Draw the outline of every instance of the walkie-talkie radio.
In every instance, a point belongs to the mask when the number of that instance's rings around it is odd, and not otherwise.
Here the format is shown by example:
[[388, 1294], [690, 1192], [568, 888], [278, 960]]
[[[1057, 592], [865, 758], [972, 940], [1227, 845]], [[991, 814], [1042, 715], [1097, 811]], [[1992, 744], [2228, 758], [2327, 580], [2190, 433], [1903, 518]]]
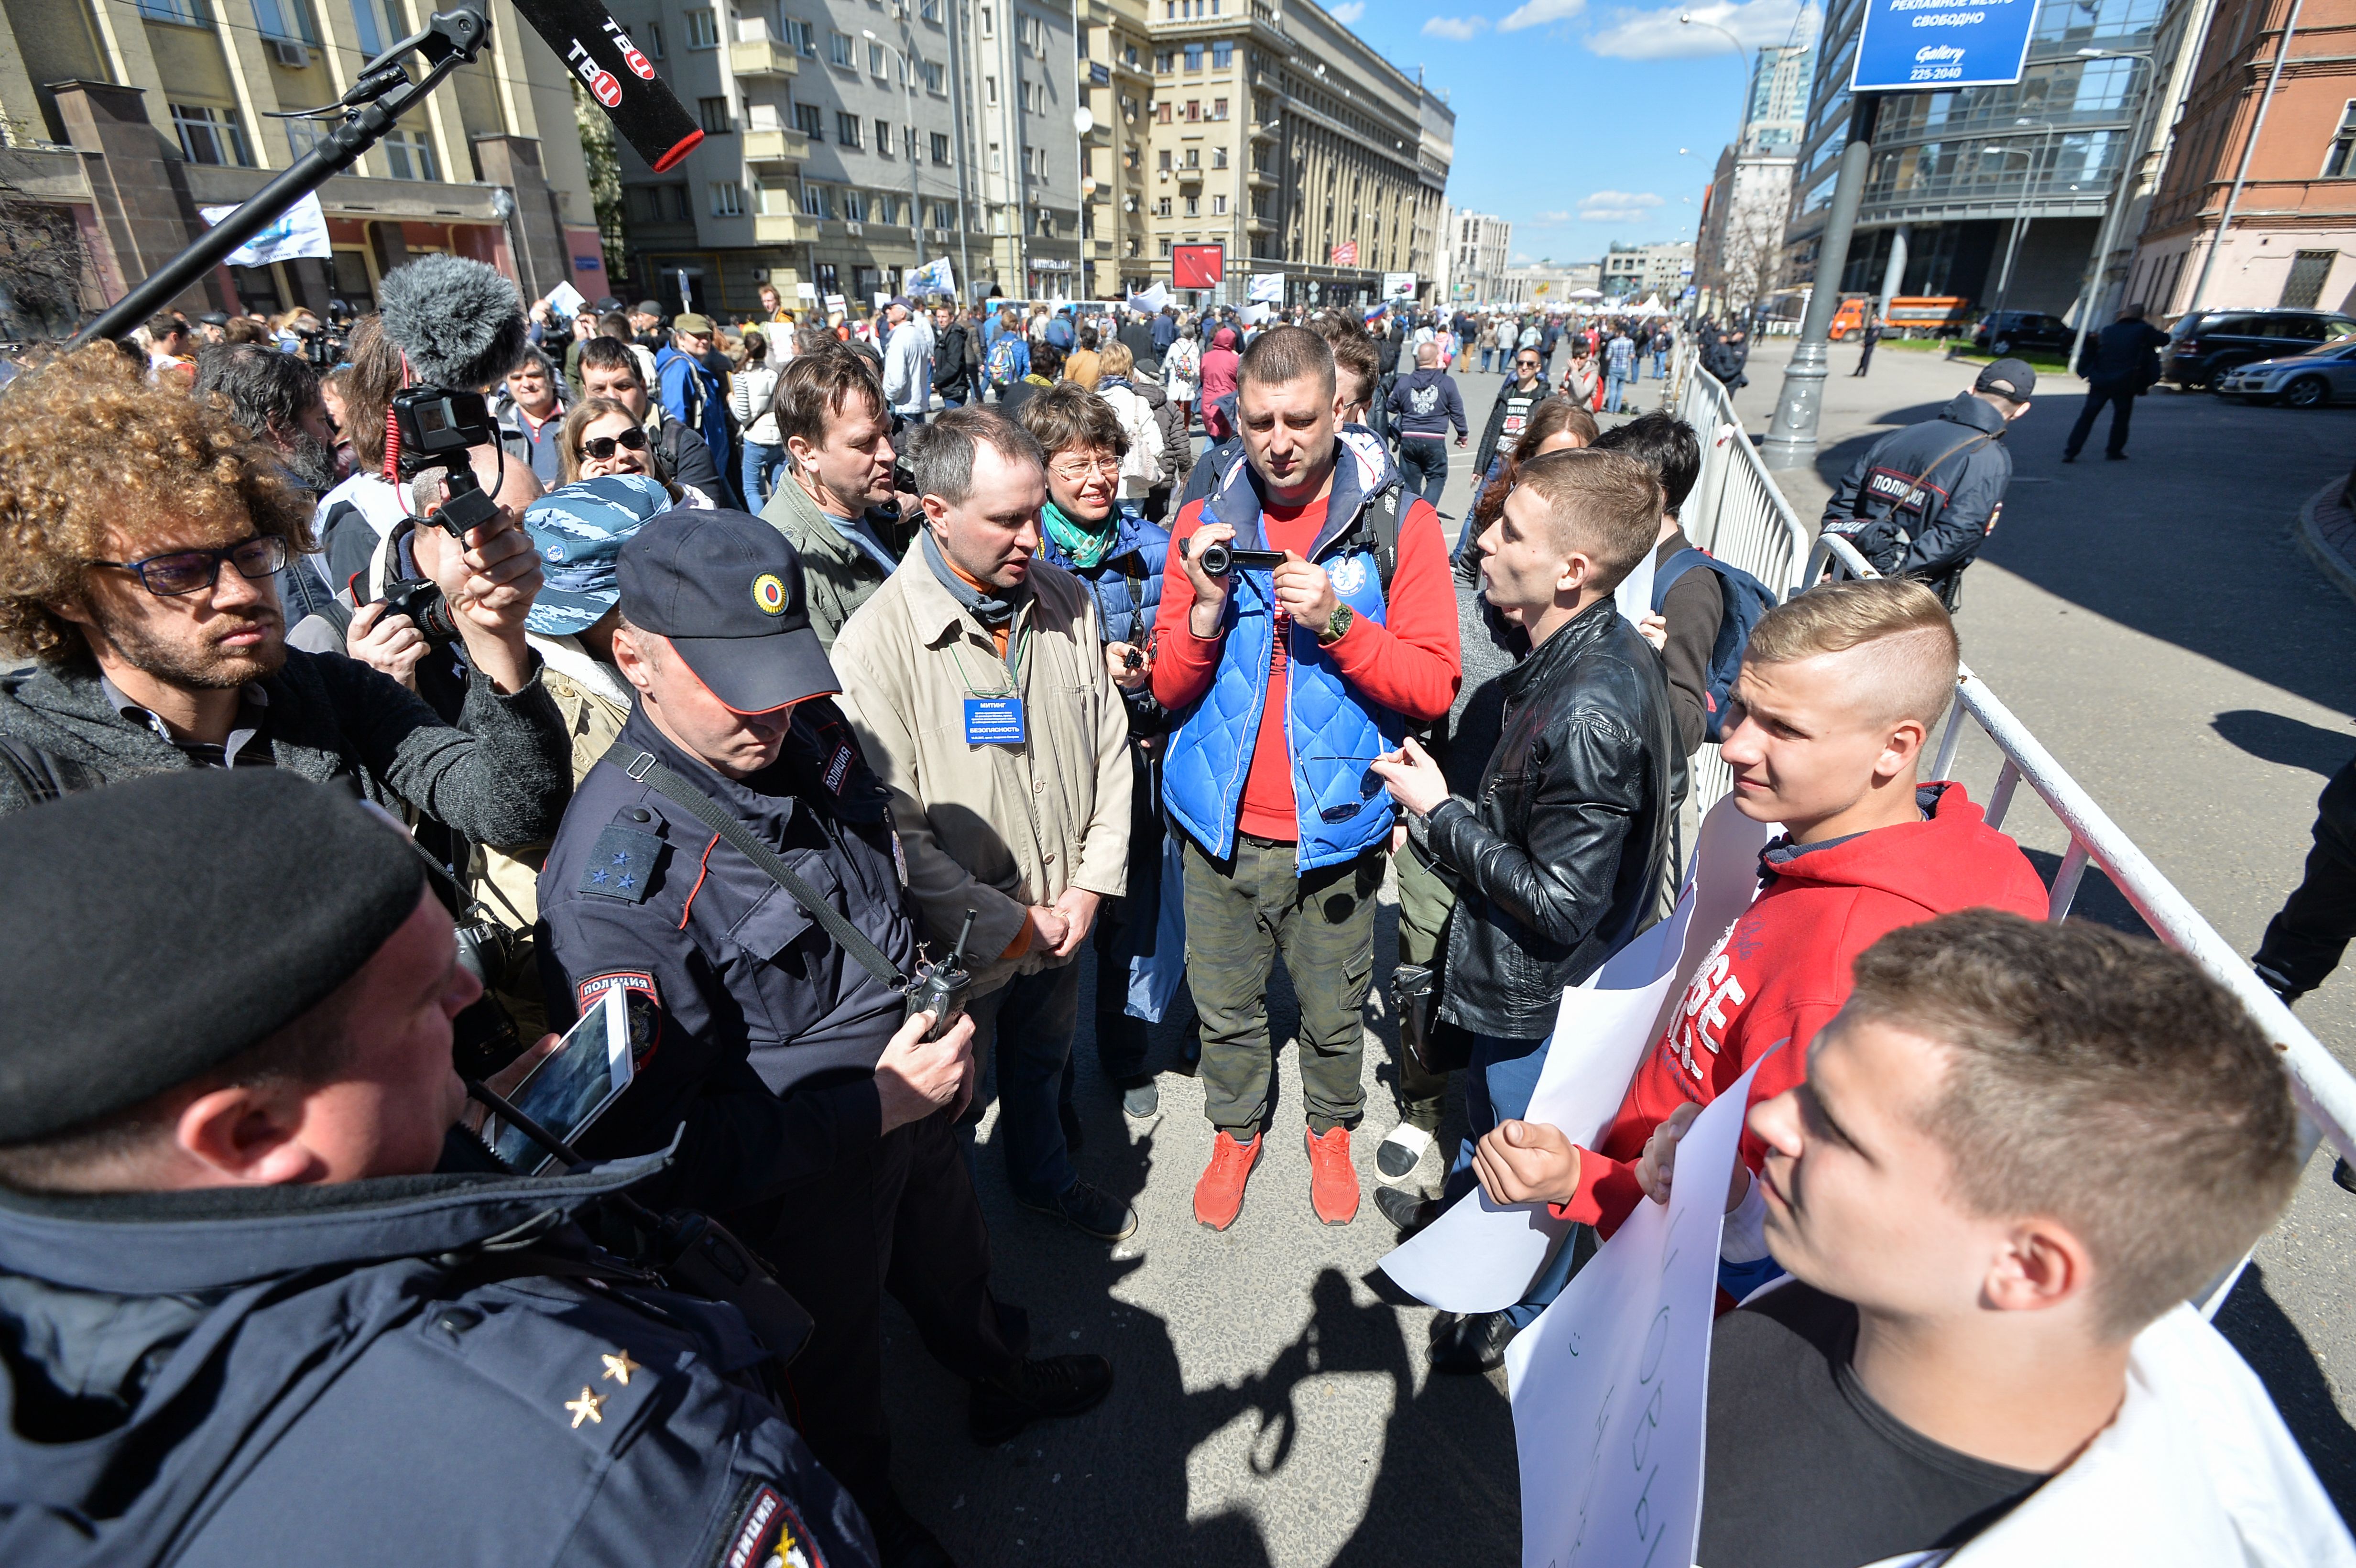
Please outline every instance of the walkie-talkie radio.
[[929, 1011], [935, 1015], [935, 1020], [923, 1038], [926, 1042], [940, 1040], [965, 1012], [970, 988], [970, 976], [966, 966], [967, 949], [977, 912], [968, 909], [958, 940], [948, 956], [937, 965], [919, 959], [915, 977], [906, 993], [905, 1018]]

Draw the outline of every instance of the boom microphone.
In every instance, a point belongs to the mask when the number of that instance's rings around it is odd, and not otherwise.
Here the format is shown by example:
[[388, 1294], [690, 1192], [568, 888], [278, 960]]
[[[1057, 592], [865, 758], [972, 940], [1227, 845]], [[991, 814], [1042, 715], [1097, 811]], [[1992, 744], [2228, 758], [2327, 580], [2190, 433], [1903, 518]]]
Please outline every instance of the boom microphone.
[[677, 165], [701, 140], [704, 133], [658, 74], [647, 56], [631, 42], [617, 21], [595, 0], [515, 0], [515, 11], [531, 25], [612, 120], [617, 132], [657, 173]]
[[385, 334], [406, 357], [412, 379], [433, 386], [474, 390], [501, 380], [523, 356], [529, 332], [515, 283], [483, 262], [437, 253], [423, 257], [383, 275], [379, 287], [380, 311]]

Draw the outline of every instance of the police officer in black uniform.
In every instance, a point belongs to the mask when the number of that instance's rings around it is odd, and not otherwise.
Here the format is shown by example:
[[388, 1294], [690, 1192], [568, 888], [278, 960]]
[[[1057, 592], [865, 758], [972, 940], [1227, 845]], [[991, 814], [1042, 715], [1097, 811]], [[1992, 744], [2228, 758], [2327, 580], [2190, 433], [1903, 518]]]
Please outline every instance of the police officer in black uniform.
[[1847, 536], [1865, 559], [1884, 575], [1915, 578], [1933, 589], [1952, 613], [1959, 603], [1960, 578], [1996, 526], [2012, 472], [2011, 458], [2001, 439], [2011, 422], [2028, 413], [2036, 381], [2034, 368], [2017, 358], [2001, 358], [1980, 369], [1972, 389], [1958, 393], [1933, 420], [1885, 435], [1856, 461], [1835, 491], [1820, 521], [1820, 532]]
[[573, 1219], [659, 1168], [660, 1156], [552, 1177], [434, 1173], [466, 1096], [452, 1066], [452, 1019], [479, 995], [412, 847], [372, 808], [280, 769], [177, 772], [73, 795], [0, 821], [0, 858], [25, 893], [0, 906], [0, 1561], [15, 1568], [524, 1563], [873, 1564], [868, 1530], [754, 1376], [768, 1356], [734, 1307], [672, 1294], [592, 1246]]
[[639, 1077], [584, 1143], [585, 1153], [637, 1155], [678, 1145], [667, 1199], [712, 1211], [768, 1258], [817, 1327], [790, 1376], [802, 1433], [869, 1516], [886, 1564], [948, 1561], [894, 1492], [882, 1396], [880, 1295], [888, 1288], [916, 1320], [928, 1350], [971, 1384], [969, 1424], [978, 1441], [1002, 1442], [1032, 1419], [1090, 1409], [1109, 1391], [1112, 1369], [1100, 1356], [1027, 1360], [1024, 1315], [991, 1296], [988, 1236], [953, 1125], [973, 1092], [969, 1019], [928, 1043], [926, 1014], [905, 1022], [899, 982], [917, 954], [886, 794], [830, 698], [840, 687], [807, 617], [799, 559], [773, 526], [740, 511], [676, 510], [648, 522], [620, 552], [615, 660], [638, 699], [612, 752], [584, 778], [548, 856], [540, 883], [541, 953], [552, 1024], [620, 987], [638, 1019]]

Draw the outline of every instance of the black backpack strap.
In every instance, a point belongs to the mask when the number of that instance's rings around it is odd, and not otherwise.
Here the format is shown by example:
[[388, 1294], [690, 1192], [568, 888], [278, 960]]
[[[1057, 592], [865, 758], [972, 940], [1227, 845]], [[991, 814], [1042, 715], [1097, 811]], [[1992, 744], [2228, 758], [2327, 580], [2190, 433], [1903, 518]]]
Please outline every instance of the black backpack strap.
[[906, 991], [908, 981], [878, 946], [810, 888], [778, 855], [726, 810], [648, 753], [618, 741], [602, 759], [620, 768], [634, 780], [643, 783], [688, 812], [742, 853], [793, 899], [844, 951], [877, 979], [896, 992]]
[[103, 781], [85, 764], [55, 755], [17, 738], [0, 734], [0, 772], [7, 773], [36, 805], [52, 802], [69, 795], [95, 787]]

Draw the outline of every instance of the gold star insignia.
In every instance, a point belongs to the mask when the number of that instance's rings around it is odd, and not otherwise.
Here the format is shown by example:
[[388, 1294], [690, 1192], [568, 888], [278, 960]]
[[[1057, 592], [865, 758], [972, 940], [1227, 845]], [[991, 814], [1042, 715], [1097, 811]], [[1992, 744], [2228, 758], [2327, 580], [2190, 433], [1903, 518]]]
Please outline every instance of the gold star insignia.
[[595, 1394], [589, 1387], [584, 1386], [576, 1401], [567, 1402], [562, 1408], [573, 1414], [572, 1426], [576, 1430], [585, 1420], [596, 1424], [602, 1424], [601, 1407], [608, 1396]]
[[601, 1355], [604, 1368], [603, 1377], [616, 1381], [625, 1387], [629, 1385], [632, 1373], [640, 1369], [640, 1364], [635, 1362], [625, 1349], [612, 1354]]

